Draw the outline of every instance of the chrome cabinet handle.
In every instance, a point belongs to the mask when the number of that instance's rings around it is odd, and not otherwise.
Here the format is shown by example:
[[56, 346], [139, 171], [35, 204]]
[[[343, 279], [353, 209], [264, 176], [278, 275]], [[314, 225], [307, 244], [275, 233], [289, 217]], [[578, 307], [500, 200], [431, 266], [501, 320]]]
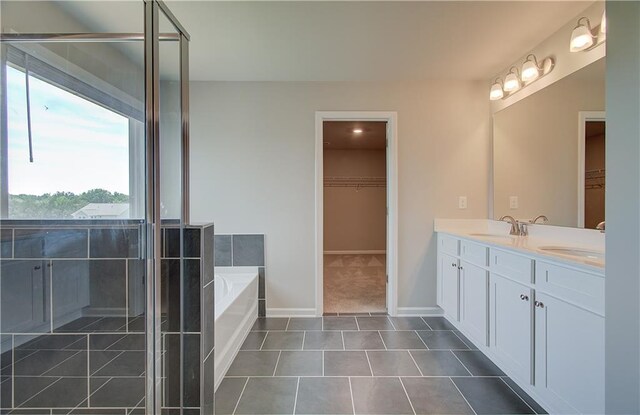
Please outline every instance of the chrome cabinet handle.
[[456, 263], [452, 263], [451, 266], [453, 267], [457, 267], [457, 264]]
[[40, 270], [41, 268], [41, 266], [40, 265], [36, 265], [35, 267], [34, 265], [34, 270]]
[[520, 295], [520, 299], [524, 301], [528, 301], [529, 299], [530, 298], [526, 295], [522, 294]]
[[458, 267], [459, 270], [463, 270], [464, 268], [461, 266]]
[[535, 306], [540, 308], [544, 308], [544, 304], [543, 303], [539, 301], [535, 301], [534, 304]]

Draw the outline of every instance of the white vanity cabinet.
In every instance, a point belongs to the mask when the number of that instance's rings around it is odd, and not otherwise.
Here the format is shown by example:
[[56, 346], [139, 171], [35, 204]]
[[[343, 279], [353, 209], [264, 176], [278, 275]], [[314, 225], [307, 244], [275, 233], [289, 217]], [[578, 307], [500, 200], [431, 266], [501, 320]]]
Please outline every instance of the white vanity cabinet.
[[445, 311], [445, 316], [521, 387], [551, 413], [604, 413], [604, 271], [544, 258], [518, 250], [452, 235], [438, 233], [438, 303]]
[[438, 273], [438, 287], [437, 304], [443, 309], [445, 316], [451, 320], [459, 321], [459, 271], [458, 248], [459, 242], [457, 239], [449, 237], [443, 235], [438, 241]]

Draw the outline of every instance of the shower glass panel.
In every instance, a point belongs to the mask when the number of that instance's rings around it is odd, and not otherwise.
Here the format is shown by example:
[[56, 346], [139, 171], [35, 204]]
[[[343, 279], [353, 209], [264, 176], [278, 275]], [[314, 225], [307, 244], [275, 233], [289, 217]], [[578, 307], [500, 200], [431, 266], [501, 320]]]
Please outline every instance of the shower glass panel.
[[[1, 2], [2, 32], [0, 78], [0, 413], [80, 413], [136, 414], [159, 413], [162, 387], [160, 365], [163, 349], [160, 325], [168, 320], [160, 311], [160, 257], [171, 249], [178, 249], [178, 281], [182, 272], [182, 233], [184, 204], [180, 78], [180, 37], [172, 25], [160, 29], [174, 36], [159, 36], [157, 23], [165, 16], [156, 1], [28, 2]], [[163, 237], [166, 225], [178, 230], [177, 245], [168, 245]], [[163, 58], [159, 68], [158, 57], [149, 53], [151, 43]], [[155, 27], [149, 25], [151, 12], [158, 18]]]

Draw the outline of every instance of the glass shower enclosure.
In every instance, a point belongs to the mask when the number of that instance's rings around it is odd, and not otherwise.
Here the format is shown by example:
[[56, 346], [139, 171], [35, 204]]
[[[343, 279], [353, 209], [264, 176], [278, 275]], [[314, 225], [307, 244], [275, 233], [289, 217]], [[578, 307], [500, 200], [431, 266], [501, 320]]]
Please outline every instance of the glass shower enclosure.
[[[0, 155], [0, 412], [26, 414], [172, 414], [213, 413], [213, 391], [205, 392], [202, 362], [208, 353], [200, 328], [185, 327], [194, 304], [188, 297], [185, 249], [194, 249], [184, 238], [205, 238], [204, 228], [188, 227], [188, 34], [164, 3], [154, 0], [134, 1], [42, 1], [38, 2], [4, 1], [0, 4], [2, 27], [1, 44]], [[188, 256], [205, 257], [203, 249]], [[189, 361], [195, 353], [197, 365]]]

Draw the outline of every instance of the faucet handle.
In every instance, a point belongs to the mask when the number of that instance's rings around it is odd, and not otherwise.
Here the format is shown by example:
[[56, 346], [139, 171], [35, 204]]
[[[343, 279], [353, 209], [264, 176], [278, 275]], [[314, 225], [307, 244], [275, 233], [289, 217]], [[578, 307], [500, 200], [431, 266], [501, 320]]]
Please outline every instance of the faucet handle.
[[526, 222], [518, 222], [518, 232], [520, 236], [527, 236], [528, 234], [528, 226], [527, 228], [528, 223]]

